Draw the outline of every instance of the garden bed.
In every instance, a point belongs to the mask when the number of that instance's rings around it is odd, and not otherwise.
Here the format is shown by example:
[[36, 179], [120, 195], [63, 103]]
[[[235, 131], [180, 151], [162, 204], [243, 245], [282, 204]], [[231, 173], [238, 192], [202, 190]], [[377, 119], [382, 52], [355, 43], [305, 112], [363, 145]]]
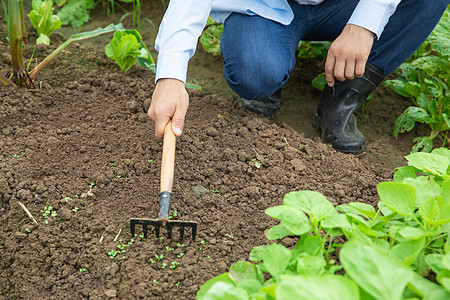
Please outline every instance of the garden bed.
[[[337, 205], [357, 200], [372, 204], [377, 202], [376, 183], [390, 179], [393, 170], [368, 165], [364, 160], [367, 155], [347, 155], [336, 152], [319, 140], [306, 138], [289, 127], [272, 124], [267, 119], [244, 113], [237, 108], [235, 101], [191, 91], [191, 102], [184, 133], [177, 143], [174, 191], [174, 200], [171, 212], [177, 211], [176, 219], [198, 221], [198, 235], [196, 240], [157, 240], [152, 235], [145, 241], [138, 237], [131, 241], [128, 222], [130, 217], [156, 217], [158, 209], [159, 177], [162, 142], [154, 137], [154, 127], [146, 112], [154, 85], [154, 74], [137, 67], [127, 74], [121, 73], [107, 58], [92, 60], [103, 55], [76, 43], [43, 72], [41, 89], [33, 93], [12, 88], [0, 89], [0, 200], [0, 296], [6, 298], [95, 298], [117, 297], [131, 300], [140, 297], [159, 299], [178, 297], [193, 299], [201, 284], [210, 278], [226, 271], [233, 262], [246, 259], [253, 246], [267, 243], [263, 231], [276, 223], [263, 212], [266, 208], [280, 204], [286, 192], [306, 189], [320, 191]], [[34, 225], [19, 205], [19, 201], [25, 205], [39, 223]], [[8, 65], [7, 56], [2, 54], [2, 69]], [[287, 245], [293, 246], [296, 241], [287, 239]], [[8, 52], [2, 42], [0, 53]], [[126, 250], [112, 258], [114, 251]], [[42, 55], [51, 50], [41, 48]], [[156, 256], [165, 256], [158, 262]]]

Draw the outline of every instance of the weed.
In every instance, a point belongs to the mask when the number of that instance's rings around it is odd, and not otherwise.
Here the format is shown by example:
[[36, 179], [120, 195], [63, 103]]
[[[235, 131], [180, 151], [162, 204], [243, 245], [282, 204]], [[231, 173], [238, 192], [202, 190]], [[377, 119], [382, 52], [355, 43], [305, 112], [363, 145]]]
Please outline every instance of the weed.
[[[126, 251], [135, 241], [134, 239], [131, 239], [130, 242], [126, 243], [127, 244], [122, 243], [122, 239], [119, 240], [120, 244], [116, 247], [120, 250], [116, 250], [114, 249], [107, 253], [110, 258], [113, 259], [119, 254], [125, 253]], [[127, 257], [123, 256], [123, 260], [124, 259]]]
[[185, 246], [184, 242], [183, 244], [177, 243], [177, 247], [180, 247], [181, 248]]
[[167, 267], [167, 263], [162, 263], [161, 269], [165, 269]]

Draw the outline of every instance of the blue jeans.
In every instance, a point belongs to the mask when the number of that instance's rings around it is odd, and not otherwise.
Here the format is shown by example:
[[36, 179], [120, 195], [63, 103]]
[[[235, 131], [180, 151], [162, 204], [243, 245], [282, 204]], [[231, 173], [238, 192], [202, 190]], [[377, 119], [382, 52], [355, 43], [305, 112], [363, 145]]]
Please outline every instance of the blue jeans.
[[[327, 0], [316, 6], [305, 6], [293, 1], [288, 1], [294, 13], [294, 20], [288, 25], [282, 25], [276, 22], [257, 16], [251, 16], [235, 13], [231, 14], [226, 20], [221, 41], [221, 51], [224, 62], [223, 74], [230, 88], [240, 96], [247, 99], [258, 100], [266, 99], [285, 84], [294, 68], [296, 48], [301, 40], [312, 41], [332, 41], [340, 35], [359, 0]], [[438, 22], [444, 11], [449, 4], [449, 0], [403, 0], [394, 12], [379, 39], [374, 42], [368, 62], [386, 73], [391, 73], [415, 51], [427, 38]]]

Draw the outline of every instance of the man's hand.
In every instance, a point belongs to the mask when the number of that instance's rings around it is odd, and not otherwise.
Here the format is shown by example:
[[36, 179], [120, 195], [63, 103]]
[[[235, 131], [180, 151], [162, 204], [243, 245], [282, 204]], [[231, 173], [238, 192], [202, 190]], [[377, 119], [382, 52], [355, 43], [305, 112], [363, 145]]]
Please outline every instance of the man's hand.
[[185, 117], [189, 104], [189, 97], [184, 84], [182, 81], [175, 79], [168, 78], [158, 79], [152, 98], [152, 101], [148, 111], [148, 115], [155, 122], [155, 136], [158, 138], [162, 138], [166, 124], [172, 119], [172, 129], [176, 136], [180, 136], [183, 130]]
[[335, 78], [340, 81], [350, 80], [356, 77], [362, 77], [365, 70], [365, 66], [373, 44], [374, 34], [370, 31], [364, 28], [352, 24], [348, 24], [344, 28], [342, 32], [331, 45], [329, 49], [325, 65], [326, 80], [329, 87], [333, 87], [335, 80]]

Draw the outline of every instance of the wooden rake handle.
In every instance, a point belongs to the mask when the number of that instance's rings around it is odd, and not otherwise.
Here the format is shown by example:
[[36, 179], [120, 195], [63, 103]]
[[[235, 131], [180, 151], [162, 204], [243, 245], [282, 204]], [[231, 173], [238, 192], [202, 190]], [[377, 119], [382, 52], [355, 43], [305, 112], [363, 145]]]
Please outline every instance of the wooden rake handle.
[[169, 121], [166, 126], [164, 130], [163, 147], [161, 169], [160, 188], [160, 192], [167, 192], [171, 193], [172, 192], [174, 173], [175, 154], [176, 142], [176, 137], [172, 130], [172, 121]]

